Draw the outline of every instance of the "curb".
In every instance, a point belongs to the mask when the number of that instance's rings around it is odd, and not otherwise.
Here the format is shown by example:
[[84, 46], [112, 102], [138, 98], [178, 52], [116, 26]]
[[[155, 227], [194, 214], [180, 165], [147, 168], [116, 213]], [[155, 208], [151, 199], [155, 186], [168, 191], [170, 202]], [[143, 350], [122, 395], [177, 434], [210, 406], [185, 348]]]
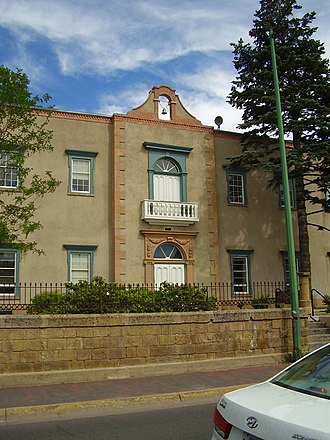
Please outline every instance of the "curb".
[[174, 401], [178, 403], [188, 402], [190, 400], [200, 398], [214, 398], [218, 400], [220, 396], [228, 392], [251, 385], [251, 384], [234, 385], [226, 387], [214, 388], [204, 390], [200, 390], [177, 392], [163, 394], [149, 395], [142, 396], [86, 401], [65, 403], [42, 405], [4, 408], [0, 409], [0, 424], [13, 424], [18, 422], [26, 421], [33, 421], [36, 415], [43, 416], [55, 416], [60, 417], [69, 411], [88, 410], [94, 410], [100, 408], [120, 408], [129, 405], [143, 405]]

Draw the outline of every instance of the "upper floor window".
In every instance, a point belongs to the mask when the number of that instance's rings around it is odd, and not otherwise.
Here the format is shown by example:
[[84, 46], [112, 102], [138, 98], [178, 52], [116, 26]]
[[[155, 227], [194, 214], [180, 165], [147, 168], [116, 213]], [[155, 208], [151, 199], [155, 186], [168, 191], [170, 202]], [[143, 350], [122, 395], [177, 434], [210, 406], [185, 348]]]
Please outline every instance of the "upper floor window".
[[180, 169], [177, 163], [175, 163], [172, 159], [164, 158], [158, 159], [155, 165], [153, 186], [154, 192], [154, 200], [169, 201], [181, 201], [181, 176]]
[[228, 203], [232, 204], [247, 205], [246, 186], [246, 176], [244, 172], [235, 171], [227, 170], [227, 181]]
[[[295, 180], [293, 179], [289, 179], [289, 186], [290, 204], [291, 208], [295, 209], [296, 207], [296, 197]], [[283, 208], [285, 207], [284, 200], [284, 194], [283, 185], [281, 182], [279, 190], [280, 203], [280, 207]]]
[[187, 181], [186, 162], [187, 156], [193, 148], [181, 147], [145, 142], [144, 145], [149, 151], [148, 160], [149, 194], [149, 200], [168, 201], [183, 202], [187, 201]]
[[68, 189], [70, 193], [90, 194], [94, 194], [94, 160], [97, 154], [98, 153], [70, 150], [65, 150], [69, 158], [69, 187]]
[[0, 153], [0, 187], [9, 188], [17, 188], [19, 183], [18, 176], [18, 172], [16, 167], [15, 167], [12, 154], [8, 153]]

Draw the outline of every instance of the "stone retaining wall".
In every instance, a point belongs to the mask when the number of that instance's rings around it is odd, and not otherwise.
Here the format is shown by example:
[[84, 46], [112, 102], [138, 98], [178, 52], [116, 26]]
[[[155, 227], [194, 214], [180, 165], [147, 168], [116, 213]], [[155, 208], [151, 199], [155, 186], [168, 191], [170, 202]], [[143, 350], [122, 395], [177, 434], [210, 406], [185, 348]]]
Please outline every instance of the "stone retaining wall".
[[[137, 366], [155, 364], [160, 366], [169, 363], [201, 361], [278, 354], [283, 355], [292, 351], [292, 328], [291, 311], [287, 309], [276, 309], [254, 310], [189, 313], [133, 314], [89, 315], [53, 315], [41, 316], [17, 315], [0, 317], [0, 376], [10, 373], [44, 372], [66, 370], [79, 370]], [[306, 346], [307, 328], [307, 318], [301, 318], [303, 351]]]

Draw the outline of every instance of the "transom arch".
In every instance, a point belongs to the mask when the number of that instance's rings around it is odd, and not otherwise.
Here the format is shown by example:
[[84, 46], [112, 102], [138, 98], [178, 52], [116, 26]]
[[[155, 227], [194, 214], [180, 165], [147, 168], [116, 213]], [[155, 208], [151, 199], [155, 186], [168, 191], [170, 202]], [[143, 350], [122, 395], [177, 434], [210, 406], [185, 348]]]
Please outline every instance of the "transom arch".
[[156, 173], [173, 174], [177, 175], [181, 173], [181, 168], [175, 159], [165, 156], [164, 157], [158, 158], [155, 163], [154, 168], [154, 172]]
[[155, 249], [155, 251], [153, 257], [154, 259], [173, 260], [178, 260], [182, 261], [183, 259], [182, 253], [179, 248], [171, 243], [165, 242], [161, 244]]

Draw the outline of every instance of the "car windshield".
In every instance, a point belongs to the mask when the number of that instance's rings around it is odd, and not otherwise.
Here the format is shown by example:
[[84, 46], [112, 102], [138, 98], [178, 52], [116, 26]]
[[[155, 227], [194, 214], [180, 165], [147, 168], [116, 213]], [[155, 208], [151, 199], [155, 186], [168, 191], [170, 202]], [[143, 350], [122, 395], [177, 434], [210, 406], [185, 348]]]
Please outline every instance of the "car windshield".
[[281, 373], [271, 380], [271, 383], [304, 393], [313, 395], [327, 399], [330, 399], [330, 344], [299, 361], [287, 370]]

